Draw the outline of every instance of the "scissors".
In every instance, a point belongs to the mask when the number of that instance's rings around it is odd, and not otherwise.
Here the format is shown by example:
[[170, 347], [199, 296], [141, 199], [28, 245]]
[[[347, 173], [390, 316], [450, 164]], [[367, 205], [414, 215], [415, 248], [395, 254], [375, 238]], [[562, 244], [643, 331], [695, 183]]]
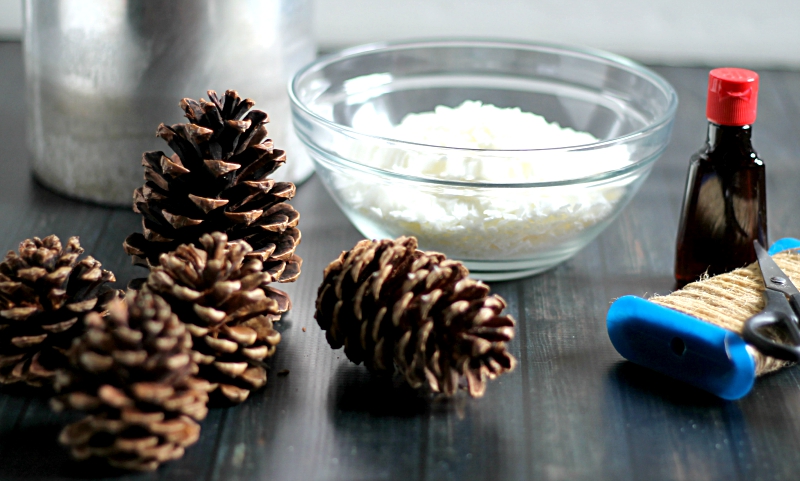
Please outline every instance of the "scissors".
[[756, 239], [754, 245], [758, 262], [765, 287], [764, 296], [766, 303], [765, 308], [745, 322], [742, 335], [745, 341], [763, 354], [778, 359], [795, 362], [800, 362], [800, 321], [797, 316], [800, 311], [800, 292]]

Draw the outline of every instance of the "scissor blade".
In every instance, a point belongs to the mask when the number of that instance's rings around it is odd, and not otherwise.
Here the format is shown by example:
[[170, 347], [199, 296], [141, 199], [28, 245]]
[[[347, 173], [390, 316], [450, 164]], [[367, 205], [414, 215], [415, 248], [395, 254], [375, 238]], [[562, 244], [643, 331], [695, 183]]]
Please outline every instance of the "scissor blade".
[[771, 258], [766, 249], [760, 244], [758, 240], [754, 240], [754, 246], [765, 286], [770, 289], [780, 292], [788, 296], [791, 296], [800, 293], [791, 281], [789, 277], [782, 271], [775, 261]]

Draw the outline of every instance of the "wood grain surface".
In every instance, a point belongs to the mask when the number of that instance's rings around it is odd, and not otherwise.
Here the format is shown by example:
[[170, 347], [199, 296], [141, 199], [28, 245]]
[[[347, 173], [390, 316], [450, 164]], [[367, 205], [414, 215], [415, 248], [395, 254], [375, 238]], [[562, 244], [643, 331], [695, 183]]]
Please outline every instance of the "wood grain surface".
[[[508, 310], [518, 321], [518, 333], [510, 348], [520, 362], [516, 371], [490, 384], [484, 398], [437, 401], [382, 383], [329, 347], [313, 318], [315, 293], [324, 266], [343, 250], [351, 248], [361, 237], [340, 212], [316, 177], [301, 185], [293, 203], [301, 214], [303, 273], [298, 282], [287, 286], [295, 307], [278, 326], [284, 338], [272, 360], [269, 384], [239, 407], [213, 410], [202, 425], [202, 437], [181, 460], [166, 464], [155, 473], [136, 475], [96, 470], [73, 462], [55, 440], [59, 429], [73, 417], [50, 413], [46, 400], [18, 387], [0, 388], [0, 479], [241, 480], [530, 480], [718, 479], [723, 480], [796, 479], [800, 470], [800, 371], [791, 368], [759, 380], [751, 393], [739, 402], [726, 402], [623, 361], [608, 342], [604, 317], [611, 301], [626, 294], [668, 293], [672, 287], [673, 245], [689, 155], [702, 145], [705, 126], [704, 112], [707, 68], [657, 68], [677, 89], [680, 101], [672, 142], [639, 193], [612, 226], [573, 259], [542, 275], [491, 286], [508, 301]], [[79, 235], [85, 249], [115, 273], [121, 285], [143, 271], [131, 266], [121, 247], [124, 237], [141, 226], [134, 212], [90, 205], [61, 197], [38, 185], [31, 177], [24, 139], [24, 80], [20, 44], [0, 44], [0, 249], [14, 249], [26, 236]], [[800, 72], [763, 71], [754, 145], [767, 164], [770, 239], [800, 234], [800, 135]], [[275, 375], [286, 368], [290, 375]]]

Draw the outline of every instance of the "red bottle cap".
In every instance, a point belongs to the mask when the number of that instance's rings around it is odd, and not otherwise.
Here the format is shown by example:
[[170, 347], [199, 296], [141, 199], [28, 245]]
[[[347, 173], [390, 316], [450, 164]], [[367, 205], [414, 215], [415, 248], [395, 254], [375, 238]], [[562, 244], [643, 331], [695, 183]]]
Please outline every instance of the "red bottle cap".
[[759, 76], [755, 71], [737, 68], [719, 68], [710, 71], [707, 101], [707, 119], [720, 125], [739, 126], [754, 124], [757, 114], [757, 102], [759, 82]]

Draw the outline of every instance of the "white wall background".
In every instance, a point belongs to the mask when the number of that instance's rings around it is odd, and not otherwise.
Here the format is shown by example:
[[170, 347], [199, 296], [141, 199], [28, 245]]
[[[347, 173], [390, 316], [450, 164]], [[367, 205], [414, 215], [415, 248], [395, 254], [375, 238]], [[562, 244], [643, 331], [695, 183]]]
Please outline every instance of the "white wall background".
[[21, 32], [22, 20], [22, 0], [0, 0], [0, 38], [5, 40], [18, 38]]
[[[429, 37], [450, 35], [513, 38], [580, 45], [604, 49], [650, 63], [681, 65], [733, 65], [747, 67], [785, 67], [800, 68], [800, 0], [315, 0], [315, 22], [317, 37], [321, 48], [328, 50], [361, 43], [413, 37]], [[0, 39], [19, 38], [21, 27], [21, 0], [0, 0]]]

